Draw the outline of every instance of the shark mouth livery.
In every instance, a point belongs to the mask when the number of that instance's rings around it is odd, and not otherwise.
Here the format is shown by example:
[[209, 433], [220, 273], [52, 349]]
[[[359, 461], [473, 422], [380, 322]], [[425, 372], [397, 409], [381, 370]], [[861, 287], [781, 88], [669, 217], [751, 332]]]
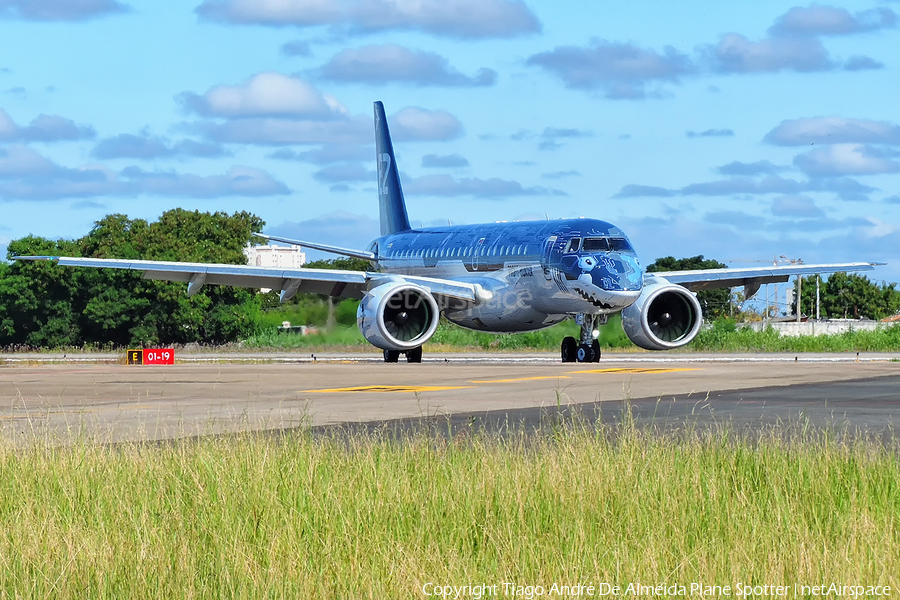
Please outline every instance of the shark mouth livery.
[[559, 354], [563, 362], [599, 362], [598, 328], [612, 314], [621, 312], [624, 331], [635, 344], [647, 350], [668, 350], [686, 345], [696, 337], [702, 324], [701, 308], [695, 294], [698, 290], [742, 286], [749, 298], [764, 284], [786, 282], [790, 276], [871, 270], [877, 263], [866, 262], [692, 271], [645, 273], [627, 235], [612, 223], [588, 218], [421, 228], [411, 228], [383, 104], [374, 102], [378, 201], [381, 233], [364, 251], [264, 235], [259, 237], [371, 261], [372, 271], [353, 271], [134, 260], [57, 257], [16, 257], [20, 260], [50, 260], [69, 266], [142, 270], [144, 278], [186, 282], [188, 295], [196, 294], [205, 284], [278, 289], [284, 302], [300, 292], [359, 299], [358, 326], [366, 340], [383, 351], [385, 362], [397, 362], [402, 353], [410, 363], [422, 361], [422, 346], [433, 336], [441, 316], [466, 328], [489, 332], [520, 332], [541, 329], [572, 318], [581, 326], [580, 338], [564, 337]]

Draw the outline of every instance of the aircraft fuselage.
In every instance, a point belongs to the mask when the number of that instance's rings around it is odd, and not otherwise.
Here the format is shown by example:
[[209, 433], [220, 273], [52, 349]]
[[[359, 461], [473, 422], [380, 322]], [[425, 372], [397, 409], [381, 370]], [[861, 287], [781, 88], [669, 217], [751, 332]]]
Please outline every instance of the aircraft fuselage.
[[612, 224], [594, 219], [570, 219], [551, 221], [530, 221], [422, 228], [381, 236], [368, 247], [377, 257], [377, 266], [382, 273], [440, 278], [477, 283], [493, 295], [490, 300], [462, 310], [445, 309], [444, 314], [451, 321], [468, 328], [497, 332], [529, 331], [549, 326], [577, 314], [603, 315], [618, 312], [635, 302], [641, 292], [644, 275], [636, 254], [624, 233]]

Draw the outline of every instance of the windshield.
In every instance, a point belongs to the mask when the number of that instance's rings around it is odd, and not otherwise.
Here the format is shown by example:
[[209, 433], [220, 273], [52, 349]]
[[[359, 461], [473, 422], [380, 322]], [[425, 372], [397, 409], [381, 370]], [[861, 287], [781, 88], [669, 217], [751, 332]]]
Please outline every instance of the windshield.
[[628, 252], [633, 250], [626, 238], [587, 238], [583, 240], [582, 251], [587, 252], [622, 251]]
[[610, 238], [609, 243], [610, 249], [614, 251], [633, 251], [627, 239], [621, 238]]
[[607, 238], [585, 238], [583, 246], [583, 251], [587, 252], [606, 251], [610, 250]]

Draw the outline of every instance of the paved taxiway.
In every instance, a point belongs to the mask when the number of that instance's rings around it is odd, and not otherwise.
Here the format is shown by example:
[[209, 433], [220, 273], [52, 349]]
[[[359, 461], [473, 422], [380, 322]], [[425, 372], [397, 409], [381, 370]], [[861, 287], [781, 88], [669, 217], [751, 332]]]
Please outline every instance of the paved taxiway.
[[319, 356], [314, 362], [309, 355], [182, 355], [191, 362], [167, 366], [132, 366], [71, 360], [38, 362], [42, 357], [0, 356], [0, 432], [19, 441], [42, 436], [70, 438], [81, 433], [100, 440], [154, 439], [252, 429], [282, 429], [305, 425], [370, 424], [399, 419], [439, 418], [454, 426], [476, 423], [522, 423], [529, 427], [554, 413], [577, 405], [587, 416], [602, 412], [604, 420], [620, 418], [624, 399], [629, 399], [640, 421], [676, 426], [686, 423], [729, 422], [741, 427], [809, 419], [813, 423], [866, 429], [887, 436], [900, 421], [900, 361], [889, 355], [799, 355], [754, 356], [650, 355], [608, 356], [599, 364], [559, 364], [551, 355], [434, 355], [420, 365], [379, 363], [374, 356]]

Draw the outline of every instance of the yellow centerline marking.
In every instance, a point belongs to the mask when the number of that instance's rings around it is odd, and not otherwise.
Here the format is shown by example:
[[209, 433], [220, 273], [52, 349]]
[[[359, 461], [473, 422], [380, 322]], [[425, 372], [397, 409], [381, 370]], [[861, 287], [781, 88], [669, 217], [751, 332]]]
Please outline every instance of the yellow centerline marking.
[[552, 376], [540, 376], [519, 378], [488, 380], [470, 380], [470, 383], [503, 383], [534, 380], [555, 379], [570, 378], [565, 375], [554, 375]]
[[383, 393], [388, 392], [402, 392], [407, 393], [463, 389], [467, 389], [472, 386], [408, 386], [386, 385], [370, 385], [368, 386], [363, 386], [339, 388], [308, 390], [304, 390], [299, 393], [336, 393], [369, 392]]
[[605, 369], [599, 369], [576, 371], [568, 372], [571, 374], [585, 374], [608, 373], [621, 373], [630, 374], [653, 373], [662, 373], [701, 370], [697, 368], [607, 368]]

